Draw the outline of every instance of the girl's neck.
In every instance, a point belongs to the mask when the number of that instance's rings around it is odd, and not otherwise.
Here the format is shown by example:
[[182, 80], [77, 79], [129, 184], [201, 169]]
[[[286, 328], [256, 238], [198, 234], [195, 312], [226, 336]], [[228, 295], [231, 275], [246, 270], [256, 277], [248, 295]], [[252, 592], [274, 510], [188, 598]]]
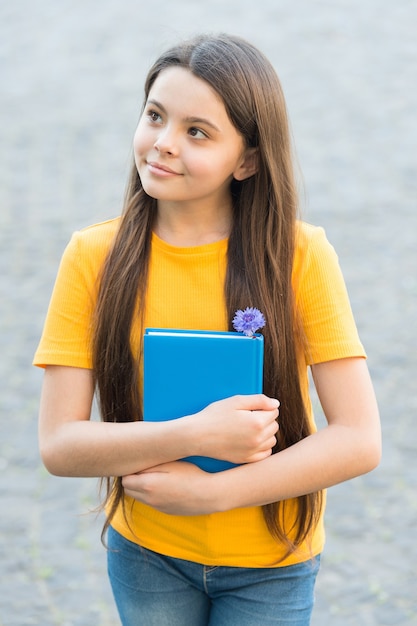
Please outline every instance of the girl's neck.
[[207, 244], [222, 240], [228, 237], [230, 233], [232, 220], [231, 209], [226, 209], [223, 207], [219, 210], [205, 210], [200, 207], [198, 211], [190, 209], [178, 209], [178, 207], [174, 210], [158, 203], [158, 208], [154, 231], [159, 238], [173, 246], [184, 247], [189, 247]]

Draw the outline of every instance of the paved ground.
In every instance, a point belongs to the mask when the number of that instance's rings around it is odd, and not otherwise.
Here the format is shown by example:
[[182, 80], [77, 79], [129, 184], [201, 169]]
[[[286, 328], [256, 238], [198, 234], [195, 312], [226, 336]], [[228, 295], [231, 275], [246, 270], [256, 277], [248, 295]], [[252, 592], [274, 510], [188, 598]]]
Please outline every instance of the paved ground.
[[105, 573], [105, 555], [98, 538], [101, 521], [87, 512], [96, 504], [96, 481], [51, 478], [42, 467], [37, 452], [36, 421], [41, 374], [29, 365], [38, 339], [60, 254], [74, 229], [119, 213], [145, 70], [159, 51], [184, 34], [202, 30], [223, 30], [244, 35], [263, 48], [276, 65], [286, 92], [305, 185], [305, 217], [324, 225], [340, 256], [380, 402], [384, 434], [384, 459], [377, 472], [330, 490], [327, 520], [328, 541], [318, 584], [314, 626], [397, 626], [417, 624], [417, 485], [416, 380], [417, 257], [416, 148], [417, 143], [416, 40], [417, 4], [409, 0], [294, 1], [266, 0], [261, 4], [247, 0], [194, 2], [187, 0], [140, 3], [133, 0], [61, 0], [17, 1], [0, 3], [0, 337], [2, 357], [0, 364], [0, 512], [0, 626], [116, 626], [117, 621]]

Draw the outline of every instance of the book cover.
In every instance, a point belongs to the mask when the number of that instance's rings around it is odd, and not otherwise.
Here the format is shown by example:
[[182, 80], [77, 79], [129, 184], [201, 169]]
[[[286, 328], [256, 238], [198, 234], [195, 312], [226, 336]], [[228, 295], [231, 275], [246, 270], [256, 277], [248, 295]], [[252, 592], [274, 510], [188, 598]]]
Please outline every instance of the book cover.
[[[165, 421], [196, 413], [211, 403], [234, 395], [262, 393], [263, 383], [263, 336], [259, 334], [249, 337], [237, 332], [192, 331], [173, 329], [157, 329], [147, 328], [144, 337], [144, 421]], [[214, 472], [232, 468], [234, 464], [221, 460], [194, 456], [184, 459], [195, 463], [205, 471]]]

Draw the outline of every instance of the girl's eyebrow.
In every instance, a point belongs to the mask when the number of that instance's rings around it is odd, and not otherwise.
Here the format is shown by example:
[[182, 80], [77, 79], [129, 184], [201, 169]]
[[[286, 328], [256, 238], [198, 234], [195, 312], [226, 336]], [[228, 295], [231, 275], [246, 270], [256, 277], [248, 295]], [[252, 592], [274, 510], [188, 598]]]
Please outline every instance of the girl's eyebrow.
[[221, 132], [219, 128], [214, 124], [210, 121], [205, 118], [195, 117], [187, 117], [183, 119], [186, 123], [197, 124], [202, 124], [208, 126], [215, 131], [219, 133]]
[[[205, 118], [194, 116], [184, 117], [183, 121], [186, 123], [195, 124], [203, 124], [208, 126], [217, 132], [221, 132], [219, 128], [209, 120]], [[158, 101], [153, 99], [148, 99], [147, 104], [152, 104], [158, 107], [162, 112], [166, 114], [167, 112], [166, 108]]]

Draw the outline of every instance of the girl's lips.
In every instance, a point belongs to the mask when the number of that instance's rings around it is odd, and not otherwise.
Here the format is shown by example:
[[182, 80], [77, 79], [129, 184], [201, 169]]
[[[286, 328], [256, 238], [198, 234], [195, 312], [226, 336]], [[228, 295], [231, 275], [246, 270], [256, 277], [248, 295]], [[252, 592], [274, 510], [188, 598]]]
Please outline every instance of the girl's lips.
[[180, 175], [179, 173], [175, 171], [164, 165], [160, 164], [156, 162], [147, 162], [147, 165], [150, 172], [160, 176], [175, 176]]

